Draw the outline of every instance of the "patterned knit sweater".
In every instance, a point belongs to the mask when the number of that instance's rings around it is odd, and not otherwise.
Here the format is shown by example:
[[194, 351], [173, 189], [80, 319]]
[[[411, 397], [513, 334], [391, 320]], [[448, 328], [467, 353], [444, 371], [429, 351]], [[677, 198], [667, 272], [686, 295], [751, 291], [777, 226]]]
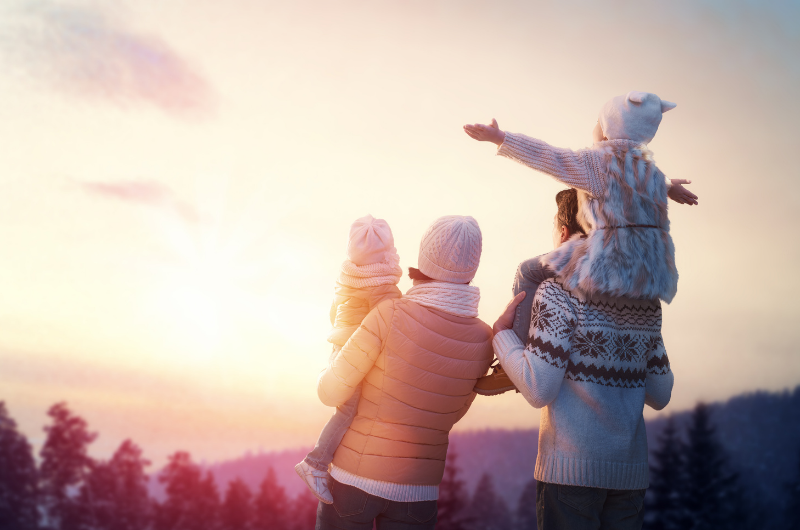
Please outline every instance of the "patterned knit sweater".
[[643, 410], [645, 404], [660, 411], [670, 400], [673, 378], [661, 334], [662, 316], [660, 301], [584, 295], [566, 290], [556, 279], [542, 282], [534, 298], [529, 340], [525, 347], [512, 329], [497, 334], [493, 342], [495, 353], [512, 381], [530, 404], [542, 410], [535, 478], [541, 482], [613, 489], [642, 489], [648, 487], [648, 456]]

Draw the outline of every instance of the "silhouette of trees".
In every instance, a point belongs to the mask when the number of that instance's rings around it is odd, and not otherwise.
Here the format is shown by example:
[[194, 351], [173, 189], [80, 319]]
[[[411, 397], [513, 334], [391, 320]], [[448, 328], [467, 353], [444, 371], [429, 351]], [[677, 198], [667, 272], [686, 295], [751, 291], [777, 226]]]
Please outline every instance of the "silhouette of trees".
[[463, 509], [466, 503], [465, 483], [459, 476], [459, 469], [457, 465], [458, 455], [452, 445], [448, 451], [443, 479], [439, 487], [439, 492], [437, 520], [436, 530], [466, 530], [466, 522]]
[[678, 436], [673, 417], [669, 418], [665, 428], [659, 439], [659, 448], [653, 452], [654, 463], [651, 467], [651, 479], [648, 494], [648, 502], [646, 506], [647, 528], [651, 530], [682, 530], [689, 525], [687, 520], [688, 514], [683, 508], [681, 497], [686, 480], [684, 456], [685, 448], [683, 443]]
[[0, 529], [12, 529], [27, 530], [37, 528], [38, 522], [37, 501], [38, 503], [37, 471], [31, 447], [26, 438], [18, 432], [16, 424], [13, 419], [9, 416], [4, 402], [0, 402]]
[[140, 530], [146, 528], [151, 519], [152, 505], [147, 488], [147, 477], [143, 470], [150, 463], [142, 457], [140, 448], [127, 439], [120, 446], [108, 462], [95, 462], [80, 491], [78, 502], [81, 511], [84, 515], [82, 524], [85, 528], [93, 530]]
[[290, 518], [292, 522], [291, 530], [309, 530], [315, 528], [317, 508], [319, 502], [316, 498], [308, 489], [304, 489], [301, 494], [297, 495], [290, 505], [289, 510]]
[[156, 530], [214, 530], [218, 529], [219, 497], [212, 475], [208, 473], [203, 477], [200, 467], [193, 463], [188, 452], [179, 451], [169, 457], [169, 462], [159, 477], [159, 481], [166, 485], [167, 499], [156, 509]]
[[269, 468], [266, 476], [260, 486], [255, 502], [255, 522], [254, 526], [256, 530], [287, 530], [290, 526], [289, 514], [287, 511], [288, 500], [284, 488], [279, 485], [273, 468]]
[[42, 507], [45, 513], [45, 522], [49, 528], [71, 530], [84, 525], [87, 514], [81, 509], [75, 496], [70, 494], [81, 486], [93, 465], [93, 460], [87, 455], [88, 446], [96, 437], [96, 433], [90, 433], [85, 420], [71, 413], [64, 402], [51, 406], [47, 414], [52, 418], [52, 424], [44, 428], [47, 436], [41, 451], [40, 482]]
[[485, 473], [480, 478], [466, 514], [469, 519], [468, 528], [474, 530], [506, 530], [512, 527], [512, 520], [510, 512], [505, 502], [497, 495], [491, 477]]
[[535, 479], [528, 482], [525, 486], [519, 500], [515, 520], [515, 528], [518, 530], [537, 530], [536, 499], [537, 501], [537, 482]]
[[222, 530], [250, 530], [253, 514], [252, 497], [252, 493], [249, 488], [242, 480], [237, 478], [229, 483], [227, 491], [221, 509], [221, 524]]
[[737, 474], [730, 469], [727, 455], [717, 436], [706, 405], [699, 403], [691, 415], [685, 443], [679, 438], [673, 422], [669, 421], [659, 440], [659, 448], [653, 453], [654, 463], [651, 469], [651, 484], [648, 500], [645, 528], [649, 530], [671, 530], [675, 529], [698, 530], [726, 529], [734, 530], [751, 528], [754, 517], [751, 504], [747, 502]]

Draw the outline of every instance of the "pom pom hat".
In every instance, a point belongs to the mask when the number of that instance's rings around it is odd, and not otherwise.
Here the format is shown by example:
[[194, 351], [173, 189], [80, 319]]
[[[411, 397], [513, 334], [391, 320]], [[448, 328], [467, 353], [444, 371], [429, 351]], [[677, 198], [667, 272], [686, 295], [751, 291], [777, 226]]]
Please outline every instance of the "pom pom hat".
[[347, 258], [358, 266], [382, 262], [396, 254], [392, 232], [387, 222], [382, 219], [375, 219], [370, 214], [356, 220], [351, 227], [347, 250]]
[[474, 277], [479, 264], [482, 248], [482, 233], [476, 220], [470, 216], [458, 216], [454, 215], [439, 218], [430, 226], [423, 236], [420, 245], [418, 264], [419, 270], [430, 278], [444, 282], [465, 284], [470, 282]]
[[652, 140], [656, 133], [662, 118], [662, 114], [676, 107], [675, 103], [661, 100], [656, 94], [637, 91], [632, 91], [625, 95], [615, 97], [606, 103], [602, 108], [599, 115], [599, 122], [603, 130], [603, 134], [610, 140], [625, 139], [647, 144]]

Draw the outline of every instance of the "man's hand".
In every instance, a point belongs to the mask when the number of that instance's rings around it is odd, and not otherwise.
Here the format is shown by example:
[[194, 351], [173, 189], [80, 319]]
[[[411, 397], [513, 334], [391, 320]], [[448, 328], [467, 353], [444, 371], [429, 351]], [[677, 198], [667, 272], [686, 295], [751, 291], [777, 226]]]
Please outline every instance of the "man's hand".
[[495, 335], [506, 330], [512, 329], [516, 309], [519, 304], [525, 297], [526, 293], [523, 291], [516, 295], [509, 303], [503, 312], [494, 324], [493, 328], [493, 332]]
[[668, 197], [679, 204], [698, 205], [698, 197], [682, 186], [685, 184], [691, 184], [691, 180], [679, 179], [670, 179], [672, 184], [668, 191]]
[[475, 124], [463, 126], [465, 132], [472, 138], [479, 141], [488, 141], [500, 146], [504, 141], [505, 137], [505, 133], [499, 129], [496, 119], [492, 119], [491, 125]]

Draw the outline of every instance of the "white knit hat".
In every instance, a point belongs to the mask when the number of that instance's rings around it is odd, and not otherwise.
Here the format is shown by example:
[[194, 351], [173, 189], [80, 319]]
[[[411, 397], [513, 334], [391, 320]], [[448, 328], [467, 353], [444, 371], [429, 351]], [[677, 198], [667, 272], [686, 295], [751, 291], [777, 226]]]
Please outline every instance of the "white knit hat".
[[387, 222], [382, 219], [375, 219], [370, 214], [356, 220], [351, 226], [347, 250], [347, 256], [350, 261], [359, 266], [382, 262], [387, 258], [396, 254], [392, 232]]
[[656, 94], [636, 91], [632, 91], [625, 95], [616, 97], [605, 103], [600, 112], [599, 120], [604, 136], [610, 140], [619, 139], [628, 139], [643, 143], [649, 143], [655, 135], [662, 118], [662, 114], [676, 107], [675, 103], [661, 100]]
[[418, 267], [422, 273], [436, 280], [453, 283], [468, 283], [473, 279], [479, 265], [482, 248], [482, 234], [477, 222], [472, 216], [460, 216], [455, 215], [440, 217], [430, 226], [423, 236], [420, 245]]

